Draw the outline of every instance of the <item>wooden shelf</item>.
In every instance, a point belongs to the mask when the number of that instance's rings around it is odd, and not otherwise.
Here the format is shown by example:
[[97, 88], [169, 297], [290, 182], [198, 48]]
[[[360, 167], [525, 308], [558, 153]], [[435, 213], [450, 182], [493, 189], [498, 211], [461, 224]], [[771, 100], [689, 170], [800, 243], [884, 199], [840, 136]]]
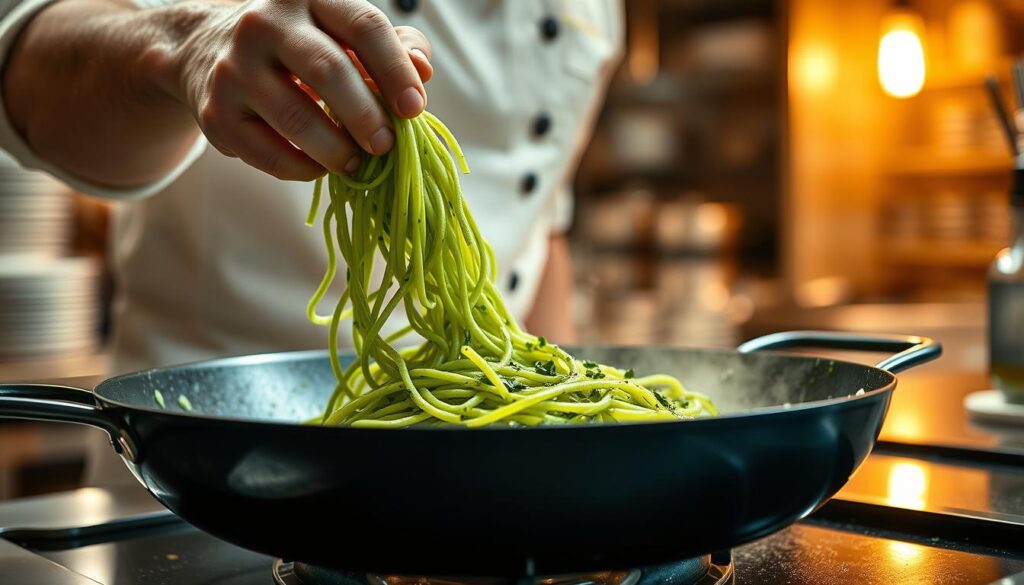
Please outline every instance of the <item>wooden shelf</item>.
[[895, 177], [936, 176], [946, 177], [958, 175], [995, 175], [1004, 174], [1009, 175], [1013, 167], [1013, 161], [1009, 154], [982, 153], [953, 156], [946, 155], [922, 149], [920, 150], [905, 150], [894, 153], [888, 157], [889, 162], [885, 170], [887, 175]]
[[1001, 248], [1000, 246], [979, 242], [949, 243], [921, 241], [919, 242], [899, 242], [883, 243], [880, 249], [883, 261], [891, 265], [925, 267], [982, 268], [992, 262]]
[[985, 78], [991, 73], [996, 75], [997, 79], [1001, 85], [1007, 86], [1011, 83], [1010, 72], [1014, 59], [1007, 56], [1001, 58], [997, 63], [991, 66], [989, 71], [981, 72], [945, 72], [941, 69], [934, 69], [928, 70], [923, 90], [942, 90], [973, 89], [980, 92], [984, 91]]

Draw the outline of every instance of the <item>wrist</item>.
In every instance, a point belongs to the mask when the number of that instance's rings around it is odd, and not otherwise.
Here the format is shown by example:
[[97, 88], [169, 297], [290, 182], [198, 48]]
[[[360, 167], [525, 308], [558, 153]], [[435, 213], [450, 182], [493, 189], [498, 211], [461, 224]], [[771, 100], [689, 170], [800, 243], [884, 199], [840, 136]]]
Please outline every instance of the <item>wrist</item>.
[[135, 71], [143, 89], [157, 94], [170, 105], [186, 111], [191, 101], [188, 83], [190, 66], [196, 55], [195, 49], [203, 44], [203, 35], [209, 28], [210, 23], [221, 17], [234, 6], [217, 2], [183, 2], [166, 7], [146, 11], [145, 17], [156, 31], [155, 40], [148, 48], [140, 53]]

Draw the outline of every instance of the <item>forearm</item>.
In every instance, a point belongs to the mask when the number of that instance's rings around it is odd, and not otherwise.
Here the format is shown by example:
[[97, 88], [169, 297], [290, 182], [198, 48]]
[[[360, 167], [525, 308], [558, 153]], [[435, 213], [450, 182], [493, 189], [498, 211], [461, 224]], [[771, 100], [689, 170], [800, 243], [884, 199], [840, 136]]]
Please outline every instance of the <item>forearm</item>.
[[567, 238], [563, 235], [554, 235], [550, 237], [548, 258], [545, 265], [540, 285], [535, 298], [534, 304], [526, 320], [526, 329], [536, 335], [541, 335], [556, 343], [567, 344], [576, 343], [576, 331], [572, 309], [573, 275], [572, 263]]
[[174, 96], [175, 76], [172, 55], [198, 22], [209, 17], [218, 7], [213, 4], [180, 4], [161, 9], [138, 10], [125, 0], [61, 0], [40, 11], [23, 30], [8, 57], [3, 74], [3, 93], [11, 122], [37, 156], [85, 180], [113, 187], [130, 187], [150, 182], [166, 174], [183, 158], [197, 136], [198, 128], [188, 109]]
[[[134, 186], [158, 179], [178, 165], [200, 130], [213, 148], [281, 179], [309, 181], [329, 171], [344, 173], [359, 167], [365, 151], [379, 156], [389, 151], [395, 141], [388, 110], [408, 119], [422, 112], [426, 103], [424, 84], [431, 74], [429, 41], [415, 27], [393, 26], [382, 11], [364, 0], [196, 0], [159, 9], [137, 10], [126, 0], [61, 0], [42, 11], [28, 24], [7, 59], [3, 90], [10, 119], [37, 156], [82, 178], [110, 186]], [[364, 70], [379, 89], [380, 99], [364, 80]], [[299, 88], [293, 80], [300, 79], [309, 92]]]

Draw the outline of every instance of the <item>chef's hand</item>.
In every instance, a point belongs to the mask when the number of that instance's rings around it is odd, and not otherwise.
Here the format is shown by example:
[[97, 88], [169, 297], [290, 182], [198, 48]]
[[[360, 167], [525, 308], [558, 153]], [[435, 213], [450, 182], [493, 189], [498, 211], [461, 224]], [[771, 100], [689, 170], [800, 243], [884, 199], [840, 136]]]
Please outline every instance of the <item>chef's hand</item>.
[[[384, 105], [397, 115], [410, 119], [425, 110], [426, 96], [423, 84], [431, 77], [430, 44], [422, 33], [413, 27], [393, 26], [381, 11], [364, 0], [250, 0], [241, 4], [223, 5], [191, 32], [173, 59], [180, 78], [180, 97], [187, 105], [212, 146], [280, 179], [309, 180], [328, 172], [349, 173], [357, 169], [364, 151], [379, 156], [394, 146], [395, 135]], [[364, 79], [364, 72], [379, 89], [383, 105]], [[322, 99], [331, 115], [322, 110], [314, 97]], [[346, 51], [348, 47], [358, 57], [355, 62]]]

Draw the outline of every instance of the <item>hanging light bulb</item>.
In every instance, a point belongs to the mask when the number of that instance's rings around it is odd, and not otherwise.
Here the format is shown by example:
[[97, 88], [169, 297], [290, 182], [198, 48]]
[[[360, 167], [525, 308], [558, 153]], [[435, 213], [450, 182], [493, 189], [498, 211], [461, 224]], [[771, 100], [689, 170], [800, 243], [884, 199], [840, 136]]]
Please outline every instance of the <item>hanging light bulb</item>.
[[894, 98], [909, 98], [919, 93], [924, 84], [926, 73], [924, 50], [922, 39], [924, 28], [923, 19], [908, 7], [906, 1], [898, 1], [893, 8], [883, 17], [878, 54], [878, 74], [883, 91]]

